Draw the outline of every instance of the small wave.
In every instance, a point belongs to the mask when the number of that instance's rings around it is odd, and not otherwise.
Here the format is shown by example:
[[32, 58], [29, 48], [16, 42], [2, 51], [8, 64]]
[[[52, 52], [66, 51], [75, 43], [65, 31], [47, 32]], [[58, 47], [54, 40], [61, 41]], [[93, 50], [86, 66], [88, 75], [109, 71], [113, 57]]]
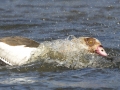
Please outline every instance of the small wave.
[[66, 58], [63, 58], [66, 60], [60, 59], [62, 58], [52, 57], [46, 58], [38, 60], [39, 61], [34, 62], [21, 66], [6, 66], [6, 67], [4, 66], [0, 68], [0, 71], [9, 70], [13, 72], [20, 72], [22, 73], [32, 71], [46, 72], [53, 71], [53, 72], [56, 71], [61, 71], [73, 69], [77, 69], [90, 68], [120, 68], [120, 59], [119, 55], [118, 57], [113, 57], [107, 58], [107, 57], [105, 58], [100, 56], [94, 55], [90, 54], [92, 55], [87, 54], [89, 55], [78, 56], [72, 57], [74, 56], [70, 56]]
[[99, 56], [95, 54], [86, 53], [78, 52], [72, 52], [68, 53], [65, 55], [62, 53], [57, 52], [49, 51], [49, 53], [43, 58], [39, 60], [38, 61], [40, 62], [39, 66], [37, 61], [37, 64], [39, 67], [43, 66], [42, 69], [44, 66], [44, 70], [46, 67], [48, 70], [48, 67], [52, 69], [53, 68], [59, 69], [62, 68], [75, 69], [86, 68], [90, 67], [88, 68], [119, 68], [120, 66], [120, 58], [119, 56], [109, 57], [105, 57]]
[[[51, 69], [62, 67], [62, 68], [75, 69], [91, 67], [91, 68], [95, 67], [96, 68], [117, 68], [115, 67], [119, 68], [120, 64], [120, 60], [119, 51], [115, 50], [111, 50], [115, 52], [113, 52], [116, 56], [113, 57], [113, 54], [111, 54], [110, 48], [109, 50], [107, 47], [107, 51], [109, 51], [109, 57], [104, 57], [94, 54], [92, 54], [86, 51], [81, 49], [82, 50], [78, 50], [78, 48], [76, 48], [76, 43], [74, 43], [70, 40], [76, 37], [73, 36], [69, 36], [69, 37], [63, 40], [59, 39], [61, 40], [55, 40], [51, 42], [49, 41], [44, 42], [39, 48], [37, 52], [38, 56], [37, 61], [35, 60], [33, 60], [37, 62], [32, 63], [32, 64], [28, 62], [29, 64], [21, 66], [19, 67], [24, 67], [24, 66], [28, 68], [31, 67], [36, 67], [40, 69], [41, 70], [40, 68], [44, 69], [42, 70], [46, 69], [53, 70]], [[42, 49], [41, 49], [45, 44], [45, 48], [43, 48], [43, 52], [42, 51]], [[40, 53], [41, 51], [42, 53], [40, 58]], [[63, 53], [61, 52], [66, 51], [68, 52], [66, 52]], [[67, 51], [68, 49], [69, 50], [70, 48], [70, 51]], [[67, 50], [64, 50], [66, 49], [67, 47]], [[73, 52], [70, 52], [71, 50]], [[50, 48], [47, 48], [48, 47]]]

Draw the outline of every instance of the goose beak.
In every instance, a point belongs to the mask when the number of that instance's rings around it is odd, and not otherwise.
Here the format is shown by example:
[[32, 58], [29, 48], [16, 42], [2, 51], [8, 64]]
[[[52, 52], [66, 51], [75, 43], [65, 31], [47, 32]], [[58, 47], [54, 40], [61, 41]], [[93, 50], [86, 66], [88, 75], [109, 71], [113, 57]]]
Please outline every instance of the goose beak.
[[106, 56], [104, 57], [108, 56], [108, 55], [104, 49], [103, 46], [100, 45], [100, 47], [99, 45], [95, 51], [96, 53], [102, 56]]

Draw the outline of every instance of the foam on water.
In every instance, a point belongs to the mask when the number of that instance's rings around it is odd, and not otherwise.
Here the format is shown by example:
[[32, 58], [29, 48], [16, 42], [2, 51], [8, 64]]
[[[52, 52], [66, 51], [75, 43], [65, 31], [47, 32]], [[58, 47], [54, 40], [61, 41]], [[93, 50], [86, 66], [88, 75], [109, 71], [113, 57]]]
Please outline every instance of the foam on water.
[[105, 57], [99, 56], [100, 55], [90, 53], [81, 48], [78, 47], [83, 47], [82, 44], [78, 46], [77, 45], [77, 44], [70, 39], [75, 38], [74, 36], [69, 36], [69, 37], [63, 40], [59, 39], [60, 40], [49, 41], [43, 42], [39, 47], [35, 56], [36, 57], [37, 54], [38, 57], [36, 58], [33, 58], [39, 60], [41, 62], [49, 63], [54, 65], [56, 66], [60, 66], [64, 67], [77, 69], [77, 68], [94, 67], [111, 67], [115, 66], [116, 61], [114, 64], [111, 60], [107, 60]]

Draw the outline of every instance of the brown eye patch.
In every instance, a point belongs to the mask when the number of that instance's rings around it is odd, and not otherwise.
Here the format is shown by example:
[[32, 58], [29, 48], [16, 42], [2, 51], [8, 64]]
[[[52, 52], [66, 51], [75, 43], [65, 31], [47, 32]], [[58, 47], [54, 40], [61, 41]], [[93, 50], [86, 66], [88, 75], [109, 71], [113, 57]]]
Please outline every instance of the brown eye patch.
[[95, 43], [95, 39], [93, 38], [86, 38], [84, 39], [86, 43], [86, 45], [89, 45], [90, 47], [94, 45]]

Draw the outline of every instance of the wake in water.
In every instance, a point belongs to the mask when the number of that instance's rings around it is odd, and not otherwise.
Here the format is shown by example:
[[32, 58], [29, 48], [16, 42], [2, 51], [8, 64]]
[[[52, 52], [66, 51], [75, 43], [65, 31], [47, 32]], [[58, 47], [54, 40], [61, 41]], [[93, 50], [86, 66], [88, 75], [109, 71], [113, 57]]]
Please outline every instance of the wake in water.
[[[51, 42], [49, 41], [43, 42], [43, 45], [47, 46], [45, 47], [49, 47], [51, 48], [46, 48], [46, 50], [44, 50], [44, 54], [42, 54], [42, 57], [39, 57], [40, 61], [45, 62], [43, 63], [48, 63], [57, 67], [61, 66], [64, 67], [75, 69], [79, 68], [94, 67], [103, 68], [107, 67], [105, 68], [112, 67], [110, 68], [115, 67], [119, 67], [120, 58], [118, 59], [115, 58], [117, 57], [105, 57], [98, 55], [94, 53], [91, 53], [81, 48], [79, 48], [79, 51], [77, 47], [76, 49], [76, 45], [80, 43], [78, 41], [77, 44], [71, 41], [76, 37], [72, 36], [69, 36], [67, 39], [63, 40], [59, 39], [61, 40], [55, 40]], [[82, 45], [82, 43], [80, 47], [85, 47]], [[64, 53], [61, 52], [64, 51]]]
[[38, 61], [42, 62], [42, 65], [46, 65], [46, 64], [52, 67], [52, 66], [55, 67], [66, 67], [71, 69], [86, 68], [92, 67], [93, 69], [93, 67], [96, 68], [119, 68], [120, 66], [120, 57], [109, 57], [111, 58], [107, 57], [109, 58], [105, 57], [107, 58], [104, 57], [91, 54], [79, 54], [82, 52], [78, 53], [70, 53], [69, 56], [65, 56], [61, 54], [56, 52], [57, 53], [53, 53], [51, 50], [51, 53], [47, 54], [46, 57], [45, 57]]
[[[118, 63], [119, 62], [119, 58], [116, 60], [113, 59], [115, 58], [109, 58], [106, 53], [100, 41], [95, 38], [87, 37], [81, 37], [77, 38], [73, 36], [69, 36], [67, 39], [61, 40], [62, 39], [51, 41], [46, 41], [40, 44], [32, 40], [26, 38], [20, 37], [10, 37], [1, 39], [1, 55], [0, 53], [1, 57], [5, 56], [3, 57], [5, 58], [1, 58], [1, 61], [5, 61], [4, 63], [2, 62], [1, 64], [7, 63], [8, 64], [12, 66], [17, 65], [22, 66], [20, 65], [28, 64], [32, 62], [41, 62], [40, 65], [43, 64], [48, 63], [49, 65], [53, 65], [57, 67], [61, 66], [64, 67], [76, 69], [78, 68], [93, 67], [112, 67], [117, 65], [116, 62]], [[4, 45], [3, 44], [6, 45], [6, 48], [2, 46]], [[23, 54], [21, 52], [27, 52]], [[21, 50], [20, 51], [20, 52], [17, 51]], [[33, 45], [35, 46], [30, 46]], [[102, 57], [105, 56], [107, 57]], [[13, 42], [15, 43], [12, 43]]]

